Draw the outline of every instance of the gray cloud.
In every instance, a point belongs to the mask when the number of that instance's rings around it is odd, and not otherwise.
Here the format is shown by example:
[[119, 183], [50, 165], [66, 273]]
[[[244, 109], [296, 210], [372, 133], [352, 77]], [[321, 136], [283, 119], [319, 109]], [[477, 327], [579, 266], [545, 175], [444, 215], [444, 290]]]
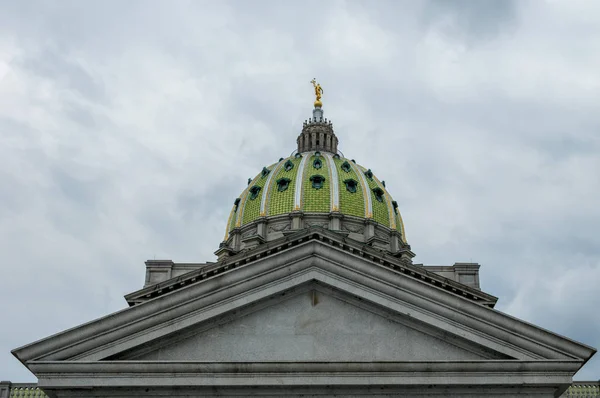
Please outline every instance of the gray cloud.
[[[600, 217], [596, 198], [600, 195], [600, 143], [597, 137], [600, 63], [595, 48], [600, 32], [596, 3], [392, 1], [374, 6], [367, 2], [337, 1], [289, 5], [279, 1], [249, 2], [51, 2], [37, 3], [21, 1], [1, 5], [0, 22], [0, 249], [4, 256], [5, 283], [0, 295], [11, 327], [0, 329], [0, 356], [3, 360], [2, 379], [32, 381], [32, 375], [8, 354], [11, 349], [124, 307], [123, 295], [143, 286], [144, 259], [169, 257], [176, 261], [210, 261], [223, 236], [229, 209], [251, 176], [294, 149], [296, 135], [310, 113], [311, 89], [307, 81], [316, 76], [323, 84], [326, 116], [332, 119], [344, 154], [371, 168], [387, 185], [400, 206], [417, 263], [442, 264], [473, 260], [481, 263], [483, 289], [500, 297], [499, 310], [600, 348], [600, 323], [592, 314], [600, 304], [600, 239], [595, 231]], [[576, 377], [593, 380], [600, 371], [600, 359], [594, 358]]]
[[511, 30], [512, 25], [517, 22], [517, 2], [513, 0], [499, 2], [491, 1], [471, 2], [467, 0], [460, 0], [449, 2], [441, 0], [429, 0], [423, 10], [422, 17], [425, 25], [443, 29], [445, 34], [472, 44], [485, 40], [489, 40], [500, 34]]

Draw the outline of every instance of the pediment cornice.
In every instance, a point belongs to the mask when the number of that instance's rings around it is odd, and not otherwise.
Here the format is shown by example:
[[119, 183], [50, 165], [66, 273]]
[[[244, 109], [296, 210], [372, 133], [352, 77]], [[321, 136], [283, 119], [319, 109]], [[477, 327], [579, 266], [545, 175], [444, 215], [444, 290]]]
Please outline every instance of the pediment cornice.
[[15, 350], [13, 354], [27, 366], [40, 361], [95, 361], [108, 359], [137, 346], [144, 345], [192, 326], [238, 310], [248, 304], [274, 297], [307, 283], [318, 282], [379, 306], [395, 314], [406, 316], [429, 327], [436, 328], [520, 361], [535, 360], [575, 360], [582, 364], [594, 353], [594, 349], [531, 325], [405, 273], [392, 267], [379, 265], [363, 251], [357, 253], [337, 246], [339, 242], [330, 242], [323, 236], [311, 239], [298, 239], [295, 246], [292, 241], [287, 248], [272, 248], [273, 253], [263, 256], [259, 253], [254, 253], [255, 258], [244, 264], [230, 263], [231, 268], [161, 296]]
[[493, 308], [497, 301], [497, 297], [441, 276], [422, 267], [405, 262], [395, 257], [331, 231], [324, 229], [315, 229], [296, 232], [277, 240], [260, 245], [255, 248], [166, 281], [139, 290], [126, 295], [125, 298], [130, 305], [135, 305], [201, 281], [230, 270], [252, 264], [254, 262], [287, 250], [312, 240], [317, 240], [322, 242], [326, 245], [362, 258], [376, 266], [389, 268], [432, 285], [443, 289], [483, 305]]

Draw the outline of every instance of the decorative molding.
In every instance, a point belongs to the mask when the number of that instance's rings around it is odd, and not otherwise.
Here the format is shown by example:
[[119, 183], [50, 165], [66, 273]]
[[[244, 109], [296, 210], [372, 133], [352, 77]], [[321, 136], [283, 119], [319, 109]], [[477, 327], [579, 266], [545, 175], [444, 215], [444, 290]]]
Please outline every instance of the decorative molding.
[[245, 238], [250, 236], [258, 234], [257, 233], [257, 229], [256, 226], [245, 231], [241, 233], [242, 238]]
[[307, 228], [313, 227], [328, 228], [329, 223], [328, 222], [310, 221], [306, 221], [305, 224]]
[[342, 230], [352, 232], [352, 233], [363, 234], [364, 232], [364, 226], [360, 225], [357, 225], [346, 222], [344, 222], [342, 226]]
[[269, 223], [268, 232], [281, 232], [287, 230], [288, 230], [291, 228], [291, 224], [288, 222], [284, 223], [270, 224]]

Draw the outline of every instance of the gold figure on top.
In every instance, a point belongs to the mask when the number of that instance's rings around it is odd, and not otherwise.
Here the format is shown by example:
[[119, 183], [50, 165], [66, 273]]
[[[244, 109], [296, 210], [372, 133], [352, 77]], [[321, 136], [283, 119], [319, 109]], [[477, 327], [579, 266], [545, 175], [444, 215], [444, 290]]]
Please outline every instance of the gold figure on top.
[[309, 82], [313, 84], [315, 91], [316, 101], [314, 102], [314, 106], [317, 107], [322, 107], [321, 97], [323, 93], [323, 90], [320, 84], [316, 82], [316, 81], [315, 77]]

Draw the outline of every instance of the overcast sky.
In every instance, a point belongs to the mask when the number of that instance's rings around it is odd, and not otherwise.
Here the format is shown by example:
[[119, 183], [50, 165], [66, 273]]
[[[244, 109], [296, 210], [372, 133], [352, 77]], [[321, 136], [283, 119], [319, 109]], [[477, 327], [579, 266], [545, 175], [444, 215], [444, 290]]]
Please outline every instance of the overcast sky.
[[[403, 216], [416, 263], [450, 265], [461, 260], [481, 263], [481, 288], [500, 298], [496, 309], [600, 349], [600, 4], [597, 0], [533, 1], [236, 1], [0, 1], [0, 252], [2, 256], [0, 292], [0, 380], [35, 381], [34, 376], [11, 355], [9, 350], [126, 307], [123, 295], [143, 287], [146, 259], [165, 258], [180, 262], [214, 261], [231, 206], [252, 175], [295, 150], [295, 139], [311, 110], [314, 92], [309, 82], [314, 76], [322, 84], [325, 115], [333, 121], [342, 152], [384, 179]], [[600, 379], [600, 353], [575, 376], [579, 379]]]

